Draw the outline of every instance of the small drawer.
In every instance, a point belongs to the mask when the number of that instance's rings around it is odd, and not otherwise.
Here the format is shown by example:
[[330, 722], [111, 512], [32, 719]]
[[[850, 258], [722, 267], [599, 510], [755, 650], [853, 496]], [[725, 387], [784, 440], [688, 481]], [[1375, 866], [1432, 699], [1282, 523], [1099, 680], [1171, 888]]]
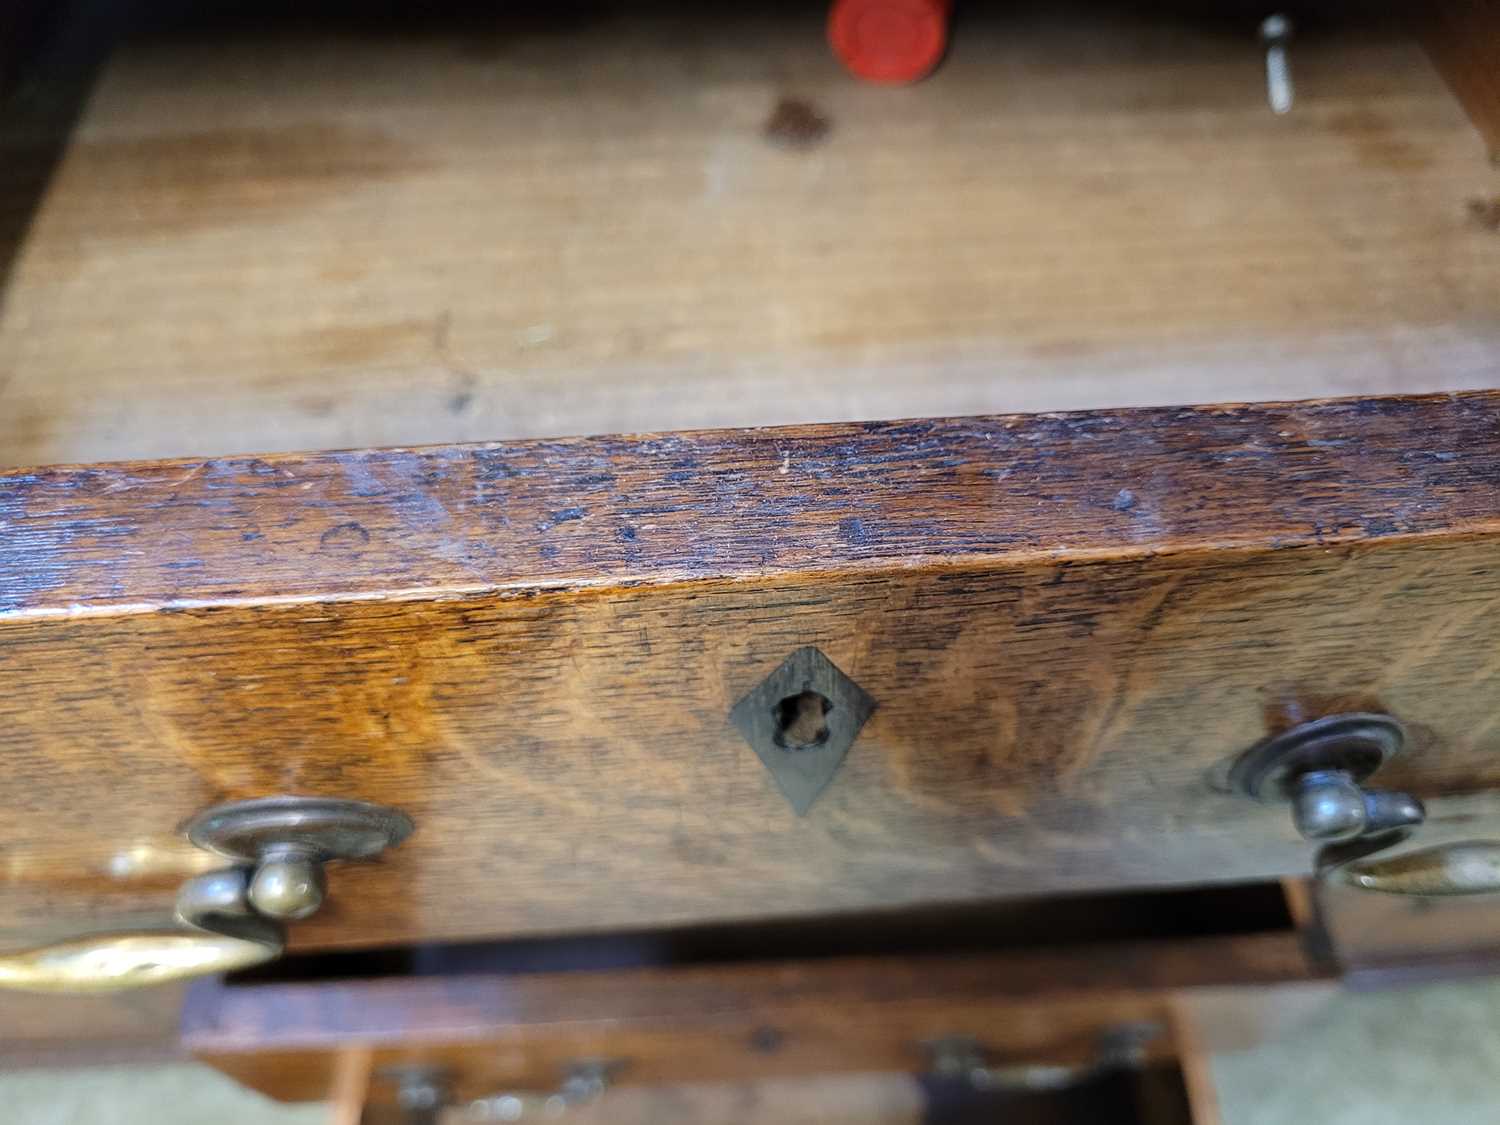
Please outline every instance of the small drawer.
[[[210, 805], [280, 797], [372, 801], [411, 817], [411, 839], [376, 862], [337, 869], [326, 906], [291, 930], [294, 951], [666, 926], [1306, 874], [1315, 858], [1284, 809], [1238, 799], [1222, 785], [1226, 763], [1272, 734], [1345, 713], [1395, 716], [1408, 749], [1381, 782], [1428, 802], [1433, 830], [1495, 834], [1500, 411], [1500, 266], [1487, 150], [1422, 48], [1427, 35], [1482, 124], [1485, 33], [1315, 4], [1290, 48], [1297, 95], [1289, 114], [1266, 106], [1264, 45], [1234, 5], [967, 7], [943, 68], [909, 90], [858, 84], [827, 53], [820, 7], [624, 3], [477, 14], [433, 5], [390, 22], [339, 6], [254, 5], [254, 17], [187, 13], [124, 34], [70, 124], [45, 70], [0, 138], [9, 267], [0, 319], [0, 761], [0, 951], [113, 930], [169, 926], [178, 889], [224, 859], [184, 841], [181, 825]], [[61, 122], [54, 169], [36, 140]]]

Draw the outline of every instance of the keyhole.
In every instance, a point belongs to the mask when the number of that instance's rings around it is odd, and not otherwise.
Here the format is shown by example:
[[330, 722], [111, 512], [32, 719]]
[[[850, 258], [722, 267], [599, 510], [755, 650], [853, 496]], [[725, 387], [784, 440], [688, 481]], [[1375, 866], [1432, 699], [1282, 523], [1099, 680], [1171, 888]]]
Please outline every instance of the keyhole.
[[831, 701], [815, 691], [805, 690], [798, 694], [785, 697], [772, 709], [776, 728], [775, 743], [783, 749], [793, 751], [812, 749], [826, 742], [830, 734], [826, 717], [832, 709]]

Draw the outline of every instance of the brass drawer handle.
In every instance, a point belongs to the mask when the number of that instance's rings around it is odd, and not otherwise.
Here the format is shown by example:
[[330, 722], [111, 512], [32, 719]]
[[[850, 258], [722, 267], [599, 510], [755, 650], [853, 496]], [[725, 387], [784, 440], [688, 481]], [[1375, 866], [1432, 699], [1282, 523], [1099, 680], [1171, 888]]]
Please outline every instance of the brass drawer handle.
[[1233, 791], [1256, 800], [1290, 802], [1295, 826], [1305, 839], [1323, 844], [1315, 864], [1319, 878], [1382, 893], [1422, 896], [1472, 895], [1500, 891], [1500, 844], [1481, 842], [1444, 845], [1393, 855], [1388, 850], [1406, 840], [1426, 819], [1423, 804], [1409, 793], [1364, 789], [1363, 782], [1406, 747], [1406, 734], [1401, 724], [1387, 714], [1355, 713], [1328, 717], [1304, 723], [1262, 741], [1242, 754], [1229, 769], [1228, 782]]
[[1355, 887], [1381, 893], [1424, 896], [1462, 896], [1500, 892], [1500, 843], [1489, 841], [1469, 841], [1436, 846], [1397, 855], [1368, 858], [1346, 858], [1329, 869], [1324, 876]]
[[252, 872], [246, 894], [250, 905], [262, 914], [282, 920], [298, 920], [317, 911], [327, 891], [322, 866], [329, 861], [370, 859], [404, 841], [414, 828], [411, 819], [398, 810], [363, 801], [306, 797], [275, 797], [229, 803], [206, 810], [189, 820], [181, 829], [193, 845], [247, 866]]
[[93, 935], [0, 957], [0, 986], [28, 991], [77, 993], [113, 991], [251, 967], [279, 956], [285, 947], [285, 932], [282, 923], [252, 912], [248, 901], [249, 873], [243, 868], [231, 868], [204, 874], [185, 883], [177, 899], [177, 920], [183, 928]]
[[183, 827], [191, 843], [238, 863], [191, 879], [182, 886], [175, 905], [179, 928], [94, 935], [0, 957], [0, 987], [45, 992], [96, 992], [138, 987], [251, 967], [281, 955], [286, 945], [285, 922], [307, 917], [319, 909], [326, 892], [323, 864], [334, 860], [370, 858], [407, 838], [413, 822], [399, 811], [364, 802], [316, 798], [280, 797], [225, 804], [200, 813]]
[[1139, 1068], [1145, 1062], [1148, 1045], [1163, 1034], [1162, 1026], [1149, 1021], [1120, 1025], [1103, 1031], [1095, 1041], [1093, 1058], [1075, 1063], [1050, 1064], [1034, 1062], [994, 1065], [981, 1041], [966, 1035], [945, 1036], [923, 1044], [929, 1059], [928, 1074], [935, 1077], [962, 1080], [975, 1090], [1025, 1092], [1052, 1091], [1077, 1087], [1115, 1071]]
[[169, 981], [248, 968], [274, 958], [281, 952], [281, 945], [267, 945], [225, 935], [166, 930], [108, 934], [76, 939], [0, 957], [0, 987], [35, 992], [85, 993], [109, 991], [165, 983]]

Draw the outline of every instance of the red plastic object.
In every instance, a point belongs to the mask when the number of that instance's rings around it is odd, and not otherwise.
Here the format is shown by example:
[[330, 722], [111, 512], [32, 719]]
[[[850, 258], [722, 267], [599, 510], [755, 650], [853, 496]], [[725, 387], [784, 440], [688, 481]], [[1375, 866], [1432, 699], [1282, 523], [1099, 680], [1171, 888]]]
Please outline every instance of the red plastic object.
[[934, 70], [946, 51], [951, 0], [834, 0], [828, 19], [827, 34], [831, 48], [851, 73], [865, 80], [879, 83], [902, 84], [918, 81]]

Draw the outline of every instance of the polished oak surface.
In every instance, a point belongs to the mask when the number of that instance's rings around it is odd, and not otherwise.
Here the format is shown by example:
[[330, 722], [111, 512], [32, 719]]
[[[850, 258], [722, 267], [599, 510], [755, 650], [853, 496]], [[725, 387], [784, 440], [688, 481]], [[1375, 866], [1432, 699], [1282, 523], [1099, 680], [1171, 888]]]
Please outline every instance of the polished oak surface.
[[[1391, 711], [1410, 726], [1413, 750], [1380, 777], [1430, 800], [1431, 830], [1482, 834], [1493, 819], [1500, 617], [1500, 395], [932, 421], [49, 469], [0, 476], [1, 744], [9, 781], [0, 796], [3, 932], [8, 945], [163, 920], [181, 874], [213, 862], [175, 837], [182, 819], [217, 800], [287, 793], [358, 797], [404, 808], [418, 825], [412, 839], [375, 865], [333, 867], [329, 905], [293, 931], [293, 945], [331, 946], [802, 914], [1084, 888], [1262, 878], [1311, 868], [1286, 812], [1218, 794], [1205, 775], [1270, 729], [1351, 707]], [[815, 644], [878, 704], [825, 793], [799, 818], [729, 720], [730, 707], [795, 649]]]

